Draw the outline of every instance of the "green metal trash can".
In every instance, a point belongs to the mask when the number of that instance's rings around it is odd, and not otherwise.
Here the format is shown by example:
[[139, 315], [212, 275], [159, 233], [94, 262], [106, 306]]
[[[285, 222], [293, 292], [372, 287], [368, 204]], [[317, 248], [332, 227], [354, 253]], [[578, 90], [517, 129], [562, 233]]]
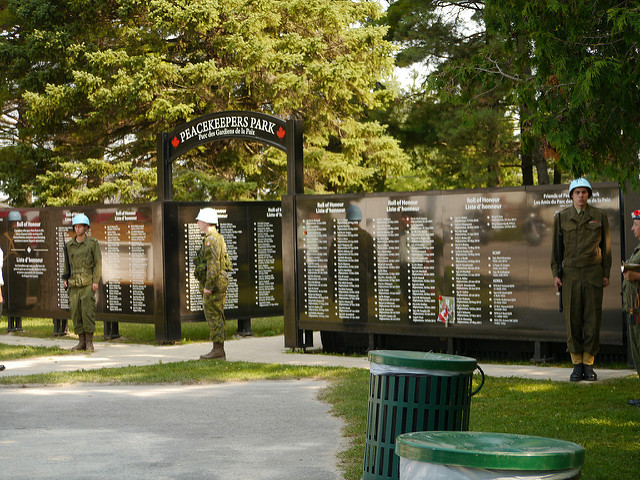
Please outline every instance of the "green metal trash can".
[[542, 480], [553, 480], [576, 479], [580, 477], [586, 450], [580, 445], [570, 442], [542, 437], [508, 434], [473, 432], [415, 432], [400, 435], [396, 440], [396, 452], [400, 459], [400, 480], [490, 480], [495, 479]]
[[[428, 352], [385, 350], [369, 351], [370, 375], [367, 427], [363, 471], [363, 480], [399, 480], [399, 460], [394, 451], [396, 436], [404, 433], [428, 430], [441, 431], [457, 431], [468, 430], [471, 397], [479, 391], [484, 381], [484, 375], [473, 358]], [[472, 377], [475, 369], [479, 369], [483, 376], [481, 385], [472, 393]]]

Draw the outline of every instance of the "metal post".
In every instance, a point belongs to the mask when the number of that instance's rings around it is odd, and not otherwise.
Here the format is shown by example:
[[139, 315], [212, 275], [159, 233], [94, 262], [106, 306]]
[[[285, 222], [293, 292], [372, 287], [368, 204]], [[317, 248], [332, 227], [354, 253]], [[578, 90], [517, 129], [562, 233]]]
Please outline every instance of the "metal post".
[[119, 324], [120, 323], [116, 322], [105, 321], [104, 324], [104, 337], [107, 339], [115, 339], [120, 337], [119, 330]]
[[60, 336], [64, 336], [68, 335], [69, 331], [68, 326], [68, 320], [63, 318], [57, 318], [53, 320], [53, 337]]
[[237, 318], [237, 334], [241, 336], [253, 336], [254, 334], [251, 327], [251, 318]]
[[10, 316], [8, 318], [8, 325], [7, 332], [23, 331], [22, 324], [22, 317], [18, 317]]
[[286, 138], [287, 156], [287, 195], [282, 197], [282, 236], [283, 268], [283, 286], [284, 296], [283, 300], [285, 324], [285, 346], [289, 348], [301, 348], [313, 345], [313, 336], [309, 335], [305, 339], [299, 329], [298, 287], [296, 279], [297, 261], [296, 236], [297, 232], [296, 211], [296, 195], [304, 193], [303, 132], [303, 121], [298, 119], [288, 119], [287, 124], [288, 134]]

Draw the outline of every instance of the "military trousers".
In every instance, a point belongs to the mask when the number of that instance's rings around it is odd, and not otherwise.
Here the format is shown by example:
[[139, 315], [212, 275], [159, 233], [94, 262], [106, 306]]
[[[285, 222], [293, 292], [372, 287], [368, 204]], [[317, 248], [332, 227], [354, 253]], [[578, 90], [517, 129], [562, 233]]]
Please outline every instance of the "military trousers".
[[640, 325], [639, 316], [636, 312], [636, 314], [628, 314], [628, 335], [630, 348], [635, 367], [640, 377]]
[[75, 334], [94, 333], [96, 329], [95, 325], [96, 311], [96, 304], [95, 293], [92, 288], [92, 284], [82, 287], [73, 287], [69, 288], [69, 304]]
[[562, 279], [563, 308], [567, 331], [567, 348], [569, 352], [578, 354], [585, 353], [596, 355], [599, 350], [599, 338], [602, 319], [603, 279], [602, 267], [600, 265], [592, 267], [565, 269], [565, 273]]
[[224, 308], [226, 292], [218, 292], [210, 294], [203, 294], [203, 311], [208, 324], [210, 333], [209, 338], [214, 342], [223, 343], [226, 336], [225, 323]]

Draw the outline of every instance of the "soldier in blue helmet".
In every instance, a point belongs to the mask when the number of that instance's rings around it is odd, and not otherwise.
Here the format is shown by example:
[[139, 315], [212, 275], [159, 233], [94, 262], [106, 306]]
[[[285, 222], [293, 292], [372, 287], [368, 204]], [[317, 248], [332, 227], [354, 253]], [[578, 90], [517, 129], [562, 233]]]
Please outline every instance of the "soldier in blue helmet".
[[[622, 285], [623, 305], [623, 309], [626, 314], [628, 322], [628, 335], [631, 354], [638, 374], [640, 377], [640, 270], [638, 270], [640, 263], [640, 244], [635, 247], [632, 254], [626, 263], [623, 273], [624, 280]], [[635, 237], [640, 240], [640, 210], [636, 210], [631, 213], [633, 224], [631, 229]], [[640, 407], [640, 399], [632, 399], [627, 403], [634, 406]]]
[[569, 192], [573, 205], [557, 213], [554, 219], [554, 238], [551, 262], [551, 267], [556, 289], [562, 289], [562, 303], [568, 336], [567, 345], [574, 367], [570, 377], [570, 381], [596, 381], [597, 375], [593, 369], [594, 359], [599, 350], [599, 338], [602, 315], [603, 288], [608, 286], [612, 259], [610, 242], [609, 223], [605, 212], [588, 204], [588, 200], [592, 195], [592, 187], [586, 179], [580, 178], [571, 182]]
[[65, 271], [63, 275], [64, 285], [68, 289], [70, 310], [75, 332], [79, 338], [79, 343], [71, 349], [78, 350], [94, 351], [93, 336], [96, 329], [95, 325], [96, 305], [95, 293], [98, 289], [101, 276], [101, 254], [98, 241], [87, 234], [90, 227], [89, 218], [83, 214], [78, 214], [73, 217], [72, 221], [75, 237], [66, 243], [65, 247], [68, 262], [65, 262]]

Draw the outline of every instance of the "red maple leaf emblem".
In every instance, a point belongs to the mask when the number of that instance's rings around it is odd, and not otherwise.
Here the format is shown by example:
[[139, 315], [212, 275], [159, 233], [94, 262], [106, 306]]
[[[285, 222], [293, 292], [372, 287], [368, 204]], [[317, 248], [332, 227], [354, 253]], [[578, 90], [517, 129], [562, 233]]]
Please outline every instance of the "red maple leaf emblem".
[[177, 137], [178, 136], [174, 136], [174, 138], [171, 142], [174, 148], [177, 148], [180, 143], [180, 142]]
[[283, 139], [286, 133], [284, 129], [281, 126], [276, 133], [279, 139]]

